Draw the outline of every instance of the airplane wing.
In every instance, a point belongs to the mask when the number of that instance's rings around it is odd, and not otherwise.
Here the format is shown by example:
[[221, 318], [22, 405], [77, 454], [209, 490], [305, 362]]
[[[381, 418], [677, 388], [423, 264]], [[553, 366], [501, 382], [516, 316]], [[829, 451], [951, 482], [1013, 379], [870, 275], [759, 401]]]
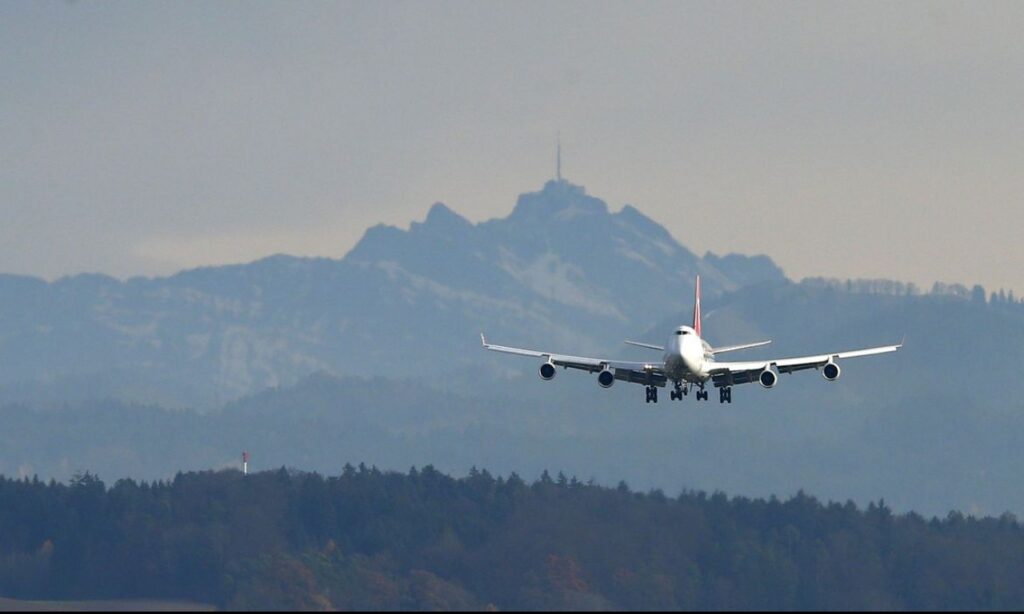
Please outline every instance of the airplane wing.
[[643, 348], [661, 351], [665, 350], [664, 346], [628, 340], [625, 340], [624, 343], [630, 345]]
[[898, 351], [904, 343], [900, 344], [813, 356], [740, 362], [720, 362], [716, 361], [709, 366], [709, 372], [716, 387], [753, 382], [757, 381], [761, 372], [768, 368], [773, 368], [781, 373], [788, 373], [809, 369], [818, 369], [831, 362], [835, 362], [841, 359], [874, 355]]
[[592, 373], [608, 370], [613, 371], [615, 378], [619, 380], [658, 386], [665, 386], [667, 381], [664, 372], [664, 363], [660, 361], [647, 362], [618, 360], [567, 355], [537, 350], [518, 348], [489, 344], [481, 333], [482, 346], [487, 350], [523, 356], [540, 358], [547, 362], [557, 366], [582, 370]]
[[730, 352], [764, 346], [770, 344], [770, 340], [759, 342], [728, 346], [716, 347], [712, 348], [712, 353], [715, 354]]

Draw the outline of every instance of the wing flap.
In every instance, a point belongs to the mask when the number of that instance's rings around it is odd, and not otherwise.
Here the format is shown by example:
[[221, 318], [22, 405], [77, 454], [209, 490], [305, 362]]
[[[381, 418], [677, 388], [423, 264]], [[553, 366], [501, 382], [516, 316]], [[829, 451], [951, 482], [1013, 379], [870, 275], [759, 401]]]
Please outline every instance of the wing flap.
[[749, 383], [756, 381], [761, 369], [756, 370], [752, 370], [728, 372], [724, 372], [718, 373], [712, 376], [712, 383], [717, 387], [728, 386]]
[[662, 387], [667, 386], [667, 378], [663, 373], [656, 371], [639, 370], [624, 368], [615, 368], [614, 373], [615, 379], [632, 383]]

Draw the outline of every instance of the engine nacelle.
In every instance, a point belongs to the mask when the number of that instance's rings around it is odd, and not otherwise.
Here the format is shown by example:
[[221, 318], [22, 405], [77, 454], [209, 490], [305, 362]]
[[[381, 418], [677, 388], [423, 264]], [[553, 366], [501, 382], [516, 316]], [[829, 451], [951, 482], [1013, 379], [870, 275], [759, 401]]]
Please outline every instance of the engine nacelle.
[[550, 363], [544, 363], [539, 370], [539, 375], [543, 380], [548, 381], [554, 378], [556, 374], [556, 370], [554, 365]]
[[769, 368], [764, 370], [759, 374], [758, 379], [759, 383], [765, 388], [773, 388], [777, 383], [779, 375]]
[[829, 361], [822, 369], [822, 374], [825, 379], [829, 381], [834, 381], [840, 377], [841, 371], [840, 367], [836, 363]]
[[604, 370], [599, 373], [597, 378], [599, 385], [604, 388], [610, 388], [614, 384], [615, 380], [614, 373], [610, 370]]

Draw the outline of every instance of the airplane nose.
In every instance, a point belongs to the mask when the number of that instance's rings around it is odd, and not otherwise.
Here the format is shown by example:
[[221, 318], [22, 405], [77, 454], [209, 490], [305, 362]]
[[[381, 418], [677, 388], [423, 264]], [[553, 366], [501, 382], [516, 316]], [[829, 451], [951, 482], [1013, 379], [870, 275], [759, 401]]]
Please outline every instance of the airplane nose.
[[686, 367], [691, 373], [695, 373], [699, 372], [700, 368], [699, 361], [695, 359], [695, 357], [688, 355], [684, 352], [682, 358], [684, 363]]
[[681, 346], [681, 358], [688, 371], [692, 373], [698, 373], [701, 371], [703, 354], [701, 347], [696, 339], [689, 339]]

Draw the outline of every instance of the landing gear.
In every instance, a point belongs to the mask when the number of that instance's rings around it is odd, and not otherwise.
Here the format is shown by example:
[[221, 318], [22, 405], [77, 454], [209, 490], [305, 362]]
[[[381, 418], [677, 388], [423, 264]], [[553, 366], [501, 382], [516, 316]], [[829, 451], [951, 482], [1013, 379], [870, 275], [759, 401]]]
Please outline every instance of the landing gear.
[[670, 396], [672, 400], [681, 400], [688, 390], [682, 386], [681, 382], [676, 382], [674, 386], [674, 390], [670, 391]]
[[658, 403], [658, 392], [657, 387], [653, 386], [646, 386], [646, 403]]
[[727, 386], [724, 386], [719, 389], [720, 395], [720, 403], [731, 403], [731, 387]]
[[700, 389], [696, 391], [695, 396], [697, 401], [704, 400], [708, 400], [708, 392], [704, 388], [703, 384], [701, 384]]

